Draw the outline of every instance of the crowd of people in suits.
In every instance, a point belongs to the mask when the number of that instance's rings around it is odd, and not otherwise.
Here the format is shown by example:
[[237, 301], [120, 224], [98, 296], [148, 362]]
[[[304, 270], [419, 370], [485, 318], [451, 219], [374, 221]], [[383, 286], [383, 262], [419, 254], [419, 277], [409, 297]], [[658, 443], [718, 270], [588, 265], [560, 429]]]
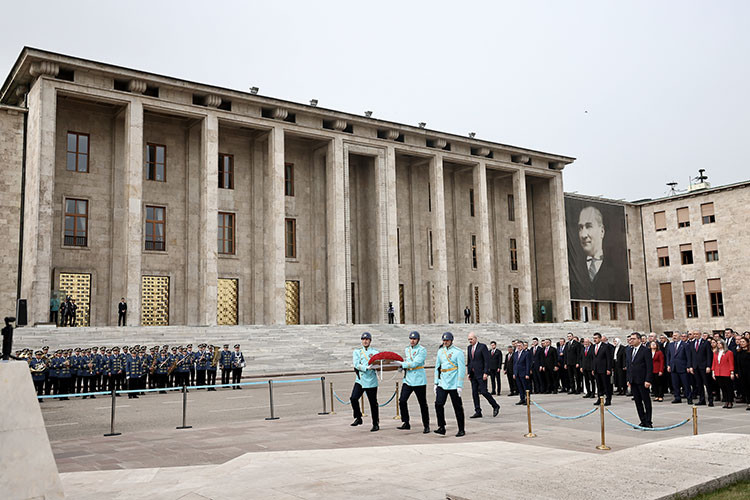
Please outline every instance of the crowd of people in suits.
[[[193, 344], [185, 346], [155, 346], [149, 350], [146, 346], [100, 347], [65, 349], [59, 349], [51, 353], [48, 345], [34, 352], [29, 349], [16, 352], [16, 357], [27, 360], [38, 396], [59, 395], [61, 400], [70, 399], [64, 395], [82, 394], [83, 399], [97, 397], [92, 392], [153, 389], [165, 389], [169, 387], [216, 385], [216, 377], [218, 369], [222, 371], [221, 384], [235, 384], [239, 384], [246, 361], [238, 343], [231, 351], [228, 344], [223, 345], [223, 349], [205, 344], [199, 344], [197, 352], [193, 350]], [[138, 398], [139, 392], [128, 392], [128, 398]], [[241, 385], [231, 385], [232, 389], [241, 389]], [[209, 391], [216, 391], [212, 386]]]
[[55, 296], [50, 299], [50, 322], [55, 324], [57, 326], [68, 326], [75, 327], [76, 325], [77, 305], [74, 298], [67, 296], [62, 302]]

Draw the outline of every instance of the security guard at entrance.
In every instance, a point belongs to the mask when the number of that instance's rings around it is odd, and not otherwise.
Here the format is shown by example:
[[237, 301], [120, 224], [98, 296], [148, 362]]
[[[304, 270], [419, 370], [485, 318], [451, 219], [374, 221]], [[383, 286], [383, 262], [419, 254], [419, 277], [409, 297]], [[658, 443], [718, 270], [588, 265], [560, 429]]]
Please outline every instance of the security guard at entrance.
[[426, 397], [426, 387], [427, 381], [424, 367], [426, 359], [427, 351], [422, 345], [419, 345], [420, 337], [418, 331], [412, 331], [409, 335], [410, 346], [405, 348], [405, 353], [404, 360], [401, 364], [401, 368], [404, 372], [404, 379], [399, 401], [402, 424], [398, 429], [406, 430], [410, 429], [409, 413], [408, 408], [408, 399], [413, 391], [416, 395], [419, 404], [422, 418], [423, 428], [423, 433], [430, 433], [429, 422], [429, 412]]
[[434, 378], [435, 382], [435, 392], [436, 396], [435, 405], [438, 427], [434, 432], [442, 435], [446, 434], [444, 409], [445, 403], [449, 394], [454, 410], [458, 427], [457, 437], [465, 436], [464, 423], [464, 412], [461, 397], [461, 393], [466, 372], [466, 366], [463, 351], [453, 345], [453, 333], [445, 332], [442, 337], [443, 345], [438, 351], [435, 366]]
[[372, 339], [370, 332], [364, 332], [361, 336], [361, 340], [362, 346], [353, 351], [353, 365], [356, 376], [355, 383], [350, 398], [352, 408], [355, 420], [350, 426], [357, 426], [362, 424], [362, 414], [359, 405], [359, 400], [365, 392], [369, 401], [372, 419], [372, 425], [371, 432], [379, 431], [379, 408], [377, 400], [378, 377], [374, 368], [369, 365], [369, 359], [379, 351], [369, 347]]

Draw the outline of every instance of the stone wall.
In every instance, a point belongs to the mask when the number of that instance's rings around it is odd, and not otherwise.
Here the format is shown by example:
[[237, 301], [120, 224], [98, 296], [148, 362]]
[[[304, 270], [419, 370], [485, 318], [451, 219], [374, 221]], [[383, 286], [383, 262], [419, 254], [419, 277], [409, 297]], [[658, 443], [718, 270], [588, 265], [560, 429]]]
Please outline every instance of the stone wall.
[[0, 314], [4, 316], [15, 316], [18, 269], [18, 259], [20, 231], [21, 182], [22, 178], [24, 111], [12, 107], [0, 106], [0, 164], [3, 168], [3, 174], [0, 179], [0, 275], [5, 276], [4, 285], [0, 289]]

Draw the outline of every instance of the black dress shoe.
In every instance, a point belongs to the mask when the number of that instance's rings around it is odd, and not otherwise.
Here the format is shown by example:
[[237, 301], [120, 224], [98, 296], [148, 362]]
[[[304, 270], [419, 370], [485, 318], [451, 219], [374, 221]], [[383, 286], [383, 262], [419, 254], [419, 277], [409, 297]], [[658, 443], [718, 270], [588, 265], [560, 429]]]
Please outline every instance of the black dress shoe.
[[611, 406], [611, 401], [606, 401], [604, 404], [604, 406]]
[[90, 399], [96, 399], [96, 397], [97, 396], [94, 395], [90, 396]]
[[468, 418], [482, 418], [482, 414], [477, 412], [476, 412], [471, 416]]
[[520, 402], [515, 403], [515, 405], [525, 405], [527, 404], [523, 401], [518, 401]]
[[372, 429], [371, 427], [370, 432], [374, 432], [379, 431], [379, 425], [377, 424], [373, 424]]
[[424, 427], [423, 432], [423, 434], [426, 434], [430, 433], [430, 428], [428, 427]]
[[495, 417], [499, 414], [500, 408], [501, 407], [497, 406], [493, 409], [493, 417]]
[[693, 400], [690, 398], [687, 399], [687, 404], [689, 405], [693, 405]]
[[398, 429], [403, 430], [410, 430], [410, 424], [405, 422], [400, 426], [396, 428]]
[[698, 401], [700, 402], [696, 403], [696, 406], [705, 406], [706, 404], [706, 402], [704, 401]]
[[357, 426], [362, 425], [363, 422], [361, 418], [356, 418], [352, 424], [349, 425], [353, 426]]
[[709, 407], [713, 407], [714, 405], [713, 401], [709, 401], [707, 406]]
[[456, 437], [460, 437], [465, 436], [465, 431], [463, 430], [459, 430], [457, 434], [456, 433]]
[[445, 435], [446, 433], [445, 427], [441, 426], [434, 431], [434, 433], [442, 435]]
[[681, 403], [681, 399], [673, 399], [671, 402], [671, 404], [679, 404]]

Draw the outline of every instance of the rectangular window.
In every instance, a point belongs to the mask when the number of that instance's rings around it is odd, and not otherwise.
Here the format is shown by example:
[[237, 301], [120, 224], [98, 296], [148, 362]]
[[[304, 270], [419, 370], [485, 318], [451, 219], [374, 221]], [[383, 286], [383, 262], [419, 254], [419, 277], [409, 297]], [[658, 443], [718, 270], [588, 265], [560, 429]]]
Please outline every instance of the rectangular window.
[[89, 142], [89, 134], [73, 132], [68, 131], [67, 136], [66, 168], [68, 171], [81, 172], [88, 172]]
[[428, 212], [431, 212], [431, 183], [428, 182]]
[[573, 320], [578, 321], [580, 320], [580, 302], [576, 301], [571, 301], [571, 315]]
[[666, 215], [664, 211], [654, 212], [654, 223], [656, 231], [664, 231], [667, 229], [666, 220]]
[[693, 257], [692, 248], [691, 244], [681, 244], [680, 247], [681, 261], [682, 265], [688, 265], [693, 264]]
[[469, 196], [470, 212], [470, 216], [473, 217], [475, 216], [474, 194], [474, 189], [469, 189]]
[[594, 322], [599, 320], [599, 305], [597, 302], [593, 302], [589, 305], [591, 305], [591, 318]]
[[235, 214], [232, 213], [218, 212], [218, 252], [221, 254], [235, 254]]
[[471, 241], [472, 263], [472, 267], [473, 269], [477, 269], [477, 244], [476, 235], [471, 235]]
[[285, 221], [286, 228], [285, 247], [286, 247], [285, 254], [286, 258], [296, 258], [296, 219], [291, 218], [287, 218]]
[[401, 265], [401, 260], [400, 241], [400, 229], [401, 228], [397, 227], [397, 251], [398, 265]]
[[671, 283], [660, 283], [660, 287], [662, 310], [662, 316], [664, 320], [670, 320], [674, 319], [674, 312], [673, 305], [672, 290]]
[[510, 259], [511, 271], [518, 271], [517, 248], [517, 244], [515, 238], [510, 238]]
[[428, 229], [428, 259], [429, 267], [432, 268], [434, 263], [433, 258], [433, 244], [432, 231]]
[[233, 166], [233, 155], [227, 154], [219, 153], [218, 169], [218, 180], [219, 182], [218, 187], [224, 189], [234, 189], [233, 174], [234, 169]]
[[701, 209], [702, 223], [705, 224], [714, 223], [715, 221], [714, 206], [713, 202], [708, 202], [710, 203], [701, 204]]
[[618, 304], [616, 303], [610, 303], [610, 320], [615, 321], [618, 319]]
[[717, 240], [704, 241], [706, 263], [707, 262], [714, 262], [719, 260], [718, 245]]
[[696, 292], [695, 281], [683, 281], [683, 289], [685, 297], [686, 314], [687, 318], [698, 318], [698, 312], [697, 299]]
[[657, 250], [658, 263], [659, 267], [669, 267], [670, 263], [669, 256], [668, 247], [658, 247]]
[[165, 251], [165, 214], [166, 210], [164, 207], [150, 206], [146, 206], [145, 245], [145, 250]]
[[689, 215], [689, 207], [683, 207], [677, 209], [678, 228], [684, 228], [690, 226]]
[[65, 199], [65, 219], [64, 242], [64, 246], [76, 246], [87, 247], [88, 204], [87, 200], [71, 199]]
[[724, 309], [722, 292], [720, 279], [708, 279], [708, 289], [710, 297], [711, 309], [711, 313], [713, 317], [724, 317]]
[[507, 200], [508, 210], [508, 220], [510, 221], [514, 221], [515, 219], [514, 194], [508, 194]]
[[149, 180], [164, 182], [166, 181], [166, 146], [148, 143], [146, 150], [146, 179]]
[[631, 250], [629, 249], [627, 250], [628, 264], [628, 269], [632, 269], [631, 254]]
[[628, 315], [628, 320], [634, 320], [635, 315], [634, 312], [634, 301], [633, 286], [631, 283], [630, 288], [630, 296], [631, 300], [627, 307]]
[[285, 196], [294, 196], [294, 164], [290, 163], [285, 163]]

